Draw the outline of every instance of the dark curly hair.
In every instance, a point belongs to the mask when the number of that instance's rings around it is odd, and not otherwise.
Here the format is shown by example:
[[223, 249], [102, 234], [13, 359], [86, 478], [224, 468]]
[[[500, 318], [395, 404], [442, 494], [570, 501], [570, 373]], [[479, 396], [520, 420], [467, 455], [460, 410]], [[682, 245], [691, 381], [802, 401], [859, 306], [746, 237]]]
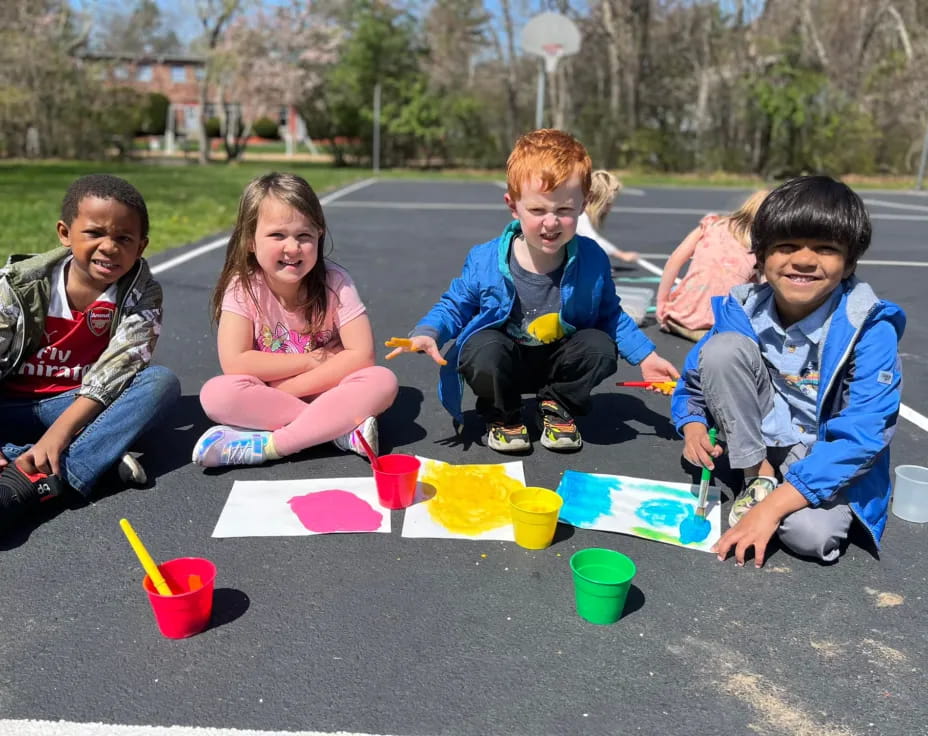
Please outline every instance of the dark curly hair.
[[80, 203], [84, 198], [91, 197], [114, 200], [135, 211], [139, 218], [142, 238], [147, 238], [149, 230], [149, 217], [144, 199], [139, 191], [127, 181], [121, 178], [106, 174], [91, 174], [76, 179], [69, 187], [62, 201], [60, 219], [70, 226], [77, 217]]

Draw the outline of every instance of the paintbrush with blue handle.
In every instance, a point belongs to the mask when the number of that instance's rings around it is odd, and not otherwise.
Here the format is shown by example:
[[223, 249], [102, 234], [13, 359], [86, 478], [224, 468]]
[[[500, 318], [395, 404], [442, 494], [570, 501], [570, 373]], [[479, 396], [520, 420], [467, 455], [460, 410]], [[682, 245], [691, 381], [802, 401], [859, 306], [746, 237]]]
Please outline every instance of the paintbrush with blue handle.
[[[708, 494], [712, 471], [707, 467], [703, 467], [701, 475], [699, 490], [697, 507], [695, 511], [695, 516], [705, 519]], [[713, 427], [708, 432], [710, 443], [714, 448], [716, 442], [717, 432], [717, 428]]]

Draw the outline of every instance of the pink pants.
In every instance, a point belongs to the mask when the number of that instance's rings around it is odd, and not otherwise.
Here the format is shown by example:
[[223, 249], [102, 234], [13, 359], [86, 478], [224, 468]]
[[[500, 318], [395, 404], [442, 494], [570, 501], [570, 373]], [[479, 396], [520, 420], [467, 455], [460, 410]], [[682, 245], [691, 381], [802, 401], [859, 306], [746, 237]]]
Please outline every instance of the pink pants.
[[260, 430], [272, 430], [275, 448], [283, 456], [332, 440], [349, 432], [369, 416], [377, 416], [391, 406], [398, 392], [398, 382], [392, 371], [382, 366], [372, 366], [349, 374], [336, 386], [315, 397], [303, 399], [271, 387], [252, 375], [221, 375], [206, 382], [200, 391], [200, 402], [207, 416], [214, 422]]

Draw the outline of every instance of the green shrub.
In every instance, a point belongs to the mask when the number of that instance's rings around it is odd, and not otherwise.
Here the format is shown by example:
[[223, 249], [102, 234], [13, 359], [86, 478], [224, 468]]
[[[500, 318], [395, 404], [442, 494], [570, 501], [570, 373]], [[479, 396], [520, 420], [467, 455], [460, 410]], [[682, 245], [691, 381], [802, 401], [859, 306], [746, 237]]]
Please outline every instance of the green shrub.
[[267, 117], [260, 117], [252, 124], [252, 129], [255, 135], [261, 138], [275, 140], [279, 138], [279, 127], [277, 122]]
[[[206, 129], [207, 137], [212, 138], [222, 137], [219, 118], [214, 116], [207, 119], [206, 124]], [[236, 137], [241, 136], [244, 131], [244, 127], [242, 121], [238, 120], [238, 129], [236, 133]]]
[[165, 95], [158, 93], [149, 93], [141, 109], [139, 129], [135, 131], [137, 135], [163, 135], [165, 131], [170, 101]]

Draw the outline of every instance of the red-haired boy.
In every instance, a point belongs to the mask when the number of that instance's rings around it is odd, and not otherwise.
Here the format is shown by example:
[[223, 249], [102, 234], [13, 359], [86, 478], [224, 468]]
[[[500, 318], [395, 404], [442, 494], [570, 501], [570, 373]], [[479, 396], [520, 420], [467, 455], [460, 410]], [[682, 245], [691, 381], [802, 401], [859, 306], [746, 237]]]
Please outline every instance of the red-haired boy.
[[389, 357], [406, 350], [426, 352], [439, 364], [444, 363], [438, 346], [455, 339], [440, 373], [439, 396], [446, 409], [460, 422], [463, 381], [467, 382], [477, 397], [476, 408], [487, 424], [487, 445], [500, 452], [521, 452], [531, 448], [529, 434], [522, 417], [522, 393], [536, 393], [542, 445], [551, 450], [577, 450], [583, 445], [574, 417], [590, 410], [592, 389], [616, 370], [617, 355], [641, 368], [644, 380], [663, 381], [679, 377], [675, 367], [656, 353], [654, 345], [621, 308], [612, 282], [609, 259], [594, 241], [576, 234], [577, 220], [585, 205], [591, 182], [591, 161], [582, 143], [561, 130], [540, 129], [521, 136], [508, 159], [506, 203], [515, 218], [498, 238], [471, 249], [461, 274], [411, 333], [411, 347], [396, 349]]

